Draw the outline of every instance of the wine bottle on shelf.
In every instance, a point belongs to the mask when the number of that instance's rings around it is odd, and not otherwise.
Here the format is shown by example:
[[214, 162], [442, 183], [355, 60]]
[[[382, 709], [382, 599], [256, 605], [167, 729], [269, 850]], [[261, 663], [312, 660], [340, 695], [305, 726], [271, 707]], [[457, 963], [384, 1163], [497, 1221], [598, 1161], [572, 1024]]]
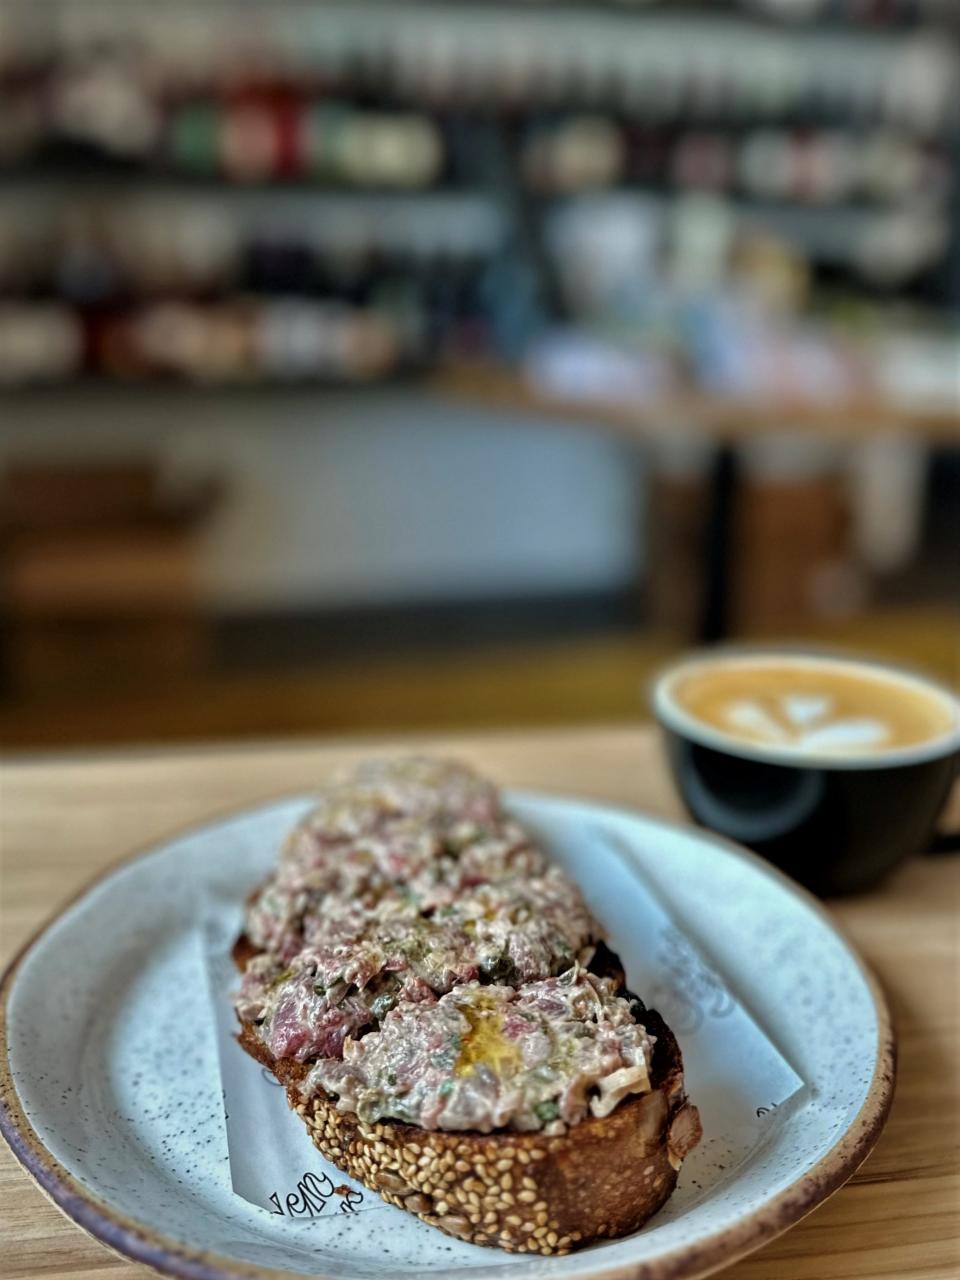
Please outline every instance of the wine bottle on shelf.
[[732, 185], [734, 159], [730, 143], [723, 134], [709, 131], [690, 131], [680, 137], [671, 155], [671, 177], [674, 185], [681, 189], [703, 191], [724, 192]]
[[26, 77], [4, 85], [0, 80], [0, 167], [12, 167], [26, 162], [35, 156], [40, 147], [44, 132], [44, 125], [38, 88]]
[[84, 350], [83, 330], [75, 311], [58, 303], [46, 302], [0, 302], [0, 386], [11, 386], [59, 382], [76, 375], [81, 368]]
[[269, 102], [258, 96], [245, 95], [225, 104], [220, 118], [217, 145], [219, 167], [228, 179], [239, 182], [255, 182], [267, 180], [277, 175], [280, 169], [280, 139], [276, 114]]
[[166, 143], [166, 153], [170, 167], [175, 170], [207, 176], [217, 173], [220, 158], [221, 110], [212, 100], [195, 99], [183, 102], [174, 108], [169, 122]]

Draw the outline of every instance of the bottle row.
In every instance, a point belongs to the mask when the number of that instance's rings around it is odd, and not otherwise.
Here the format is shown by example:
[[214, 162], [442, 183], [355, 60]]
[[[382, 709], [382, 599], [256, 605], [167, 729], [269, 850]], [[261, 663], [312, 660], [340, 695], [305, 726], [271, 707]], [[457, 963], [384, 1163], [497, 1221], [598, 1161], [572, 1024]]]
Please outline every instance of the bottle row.
[[838, 130], [757, 129], [741, 134], [706, 129], [682, 131], [629, 127], [601, 115], [567, 117], [530, 131], [522, 143], [521, 162], [526, 182], [535, 192], [562, 193], [628, 185], [679, 190], [731, 192], [750, 198], [818, 205], [856, 201], [941, 203], [950, 197], [953, 170], [944, 146], [923, 143], [895, 131], [881, 130], [860, 133]]
[[111, 83], [101, 80], [68, 83], [44, 100], [22, 90], [0, 95], [0, 163], [11, 165], [43, 164], [48, 158], [73, 160], [78, 168], [92, 161], [118, 162], [160, 172], [216, 178], [237, 183], [300, 180], [351, 188], [422, 189], [434, 185], [450, 165], [444, 137], [437, 123], [426, 114], [408, 111], [378, 111], [356, 107], [346, 100], [310, 101], [284, 94], [242, 95], [227, 101], [199, 98], [160, 109], [132, 82], [120, 76]]
[[456, 198], [392, 203], [386, 211], [351, 198], [318, 202], [296, 195], [284, 200], [259, 195], [225, 205], [213, 197], [161, 195], [117, 200], [53, 192], [42, 186], [19, 200], [0, 201], [0, 292], [9, 295], [52, 295], [82, 306], [98, 306], [120, 300], [161, 295], [206, 296], [229, 293], [333, 296], [362, 304], [372, 283], [396, 281], [437, 289], [470, 274], [502, 252], [506, 243], [505, 221], [488, 202]]
[[[861, 26], [883, 30], [908, 28], [944, 14], [952, 0], [714, 0], [716, 8], [733, 12], [764, 15], [774, 19], [795, 22], [828, 22]], [[608, 4], [625, 7], [669, 10], [696, 7], [697, 0], [604, 0]], [[563, 4], [568, 0], [526, 0], [527, 3], [540, 5]]]
[[40, 109], [68, 119], [89, 116], [108, 120], [118, 138], [152, 131], [171, 102], [207, 97], [223, 104], [268, 95], [343, 101], [377, 111], [418, 108], [433, 114], [459, 109], [478, 115], [523, 115], [544, 106], [617, 110], [640, 120], [776, 121], [900, 127], [925, 134], [943, 132], [954, 122], [959, 61], [948, 35], [924, 31], [890, 35], [788, 26], [777, 28], [730, 16], [730, 8], [689, 14], [672, 5], [642, 18], [589, 4], [577, 9], [524, 8], [494, 13], [485, 5], [427, 6], [327, 2], [322, 22], [305, 6], [282, 5], [243, 25], [231, 21], [230, 8], [215, 3], [171, 10], [172, 5], [111, 7], [111, 23], [85, 27], [83, 10], [71, 15], [68, 36], [53, 44], [12, 27], [0, 33], [0, 84], [5, 90], [5, 114]]
[[77, 86], [45, 100], [43, 110], [27, 95], [0, 97], [0, 164], [43, 167], [52, 159], [71, 159], [81, 173], [95, 160], [132, 166], [136, 174], [195, 177], [232, 183], [297, 182], [354, 190], [423, 191], [442, 185], [464, 189], [496, 183], [505, 144], [529, 190], [541, 193], [566, 193], [620, 185], [733, 192], [748, 197], [820, 204], [860, 201], [946, 200], [950, 196], [952, 168], [945, 144], [886, 128], [864, 130], [755, 127], [745, 130], [644, 125], [614, 113], [538, 112], [501, 130], [458, 115], [435, 118], [421, 112], [372, 110], [341, 100], [310, 100], [281, 93], [241, 95], [230, 100], [195, 99], [155, 111], [131, 82], [119, 80], [111, 88], [105, 83]]
[[161, 378], [199, 384], [330, 382], [361, 383], [385, 378], [411, 365], [422, 341], [422, 317], [413, 309], [404, 314], [342, 304], [283, 300], [268, 303], [240, 301], [214, 304], [160, 302], [128, 310], [84, 314], [58, 303], [0, 303], [0, 386], [58, 384], [85, 375], [118, 380]]
[[[57, 299], [82, 309], [103, 309], [168, 297], [210, 301], [234, 296], [328, 298], [364, 308], [383, 293], [416, 297], [428, 315], [500, 315], [515, 303], [519, 276], [542, 273], [510, 230], [508, 218], [488, 202], [458, 198], [402, 201], [389, 218], [351, 198], [318, 202], [298, 196], [285, 200], [257, 195], [229, 206], [211, 197], [142, 197], [124, 202], [72, 197], [61, 203], [42, 188], [32, 200], [0, 202], [0, 297]], [[809, 273], [826, 271], [831, 281], [892, 291], [913, 291], [934, 273], [947, 286], [948, 274], [936, 271], [949, 247], [949, 222], [936, 210], [798, 210], [773, 204], [758, 211], [725, 199], [690, 195], [665, 200], [616, 193], [580, 196], [545, 209], [541, 227], [544, 260], [556, 276], [586, 278], [603, 267], [614, 249], [629, 255], [611, 274], [618, 290], [643, 289], [664, 244], [684, 243], [683, 259], [698, 262], [710, 248], [710, 277], [721, 280], [732, 247], [757, 236], [782, 242]]]
[[[718, 294], [662, 283], [644, 311], [622, 316], [618, 326], [549, 327], [514, 353], [516, 361], [550, 398], [634, 404], [690, 393], [823, 405], [850, 399], [868, 399], [881, 384], [903, 401], [950, 407], [958, 353], [956, 336], [932, 328], [920, 314], [859, 311], [855, 324], [843, 312], [812, 327], [783, 306], [782, 289], [769, 280], [765, 295], [735, 287]], [[83, 375], [119, 384], [155, 379], [200, 387], [346, 385], [369, 384], [424, 369], [444, 356], [490, 358], [478, 328], [466, 324], [431, 347], [430, 320], [419, 307], [360, 307], [286, 299], [267, 303], [245, 300], [212, 304], [161, 302], [133, 309], [83, 313], [55, 303], [0, 304], [0, 389], [67, 385]]]
[[775, 18], [797, 21], [831, 21], [877, 28], [906, 27], [945, 15], [951, 0], [738, 0], [741, 8], [767, 14]]

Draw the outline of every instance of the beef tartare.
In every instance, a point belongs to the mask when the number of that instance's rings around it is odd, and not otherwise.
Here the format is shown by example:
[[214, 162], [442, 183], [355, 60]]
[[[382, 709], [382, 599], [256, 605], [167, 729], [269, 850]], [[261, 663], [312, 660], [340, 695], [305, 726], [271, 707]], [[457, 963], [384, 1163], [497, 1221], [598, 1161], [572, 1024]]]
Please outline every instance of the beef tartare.
[[[316, 806], [288, 836], [273, 874], [250, 897], [236, 954], [244, 974], [235, 1002], [243, 1046], [276, 1073], [321, 1151], [389, 1200], [464, 1239], [525, 1251], [554, 1252], [638, 1227], [670, 1194], [682, 1157], [700, 1138], [696, 1110], [685, 1099], [679, 1050], [668, 1028], [623, 987], [623, 974], [579, 888], [503, 808], [496, 788], [458, 763], [408, 758], [367, 764], [327, 787]], [[607, 1207], [583, 1205], [578, 1159]], [[484, 1168], [494, 1160], [493, 1192], [472, 1167]], [[630, 1185], [633, 1162], [643, 1160], [644, 1182]]]

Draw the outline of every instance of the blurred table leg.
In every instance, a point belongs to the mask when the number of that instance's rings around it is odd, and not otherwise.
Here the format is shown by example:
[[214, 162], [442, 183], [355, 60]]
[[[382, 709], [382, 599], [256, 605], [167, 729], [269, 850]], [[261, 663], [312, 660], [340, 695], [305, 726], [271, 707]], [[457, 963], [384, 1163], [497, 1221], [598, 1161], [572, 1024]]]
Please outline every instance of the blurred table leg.
[[738, 488], [738, 463], [734, 445], [722, 444], [716, 450], [711, 467], [708, 507], [703, 548], [704, 577], [698, 639], [703, 643], [714, 643], [729, 638], [733, 609], [732, 593], [734, 577], [733, 566], [736, 505]]

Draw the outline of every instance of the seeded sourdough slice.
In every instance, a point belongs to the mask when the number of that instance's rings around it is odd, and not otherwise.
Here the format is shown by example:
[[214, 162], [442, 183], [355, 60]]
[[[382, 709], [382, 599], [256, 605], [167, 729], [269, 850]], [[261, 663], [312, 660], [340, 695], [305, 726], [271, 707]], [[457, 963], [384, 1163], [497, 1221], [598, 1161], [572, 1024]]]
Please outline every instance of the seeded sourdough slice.
[[[463, 1240], [519, 1252], [564, 1253], [604, 1238], [614, 1238], [635, 1231], [664, 1204], [673, 1190], [682, 1159], [701, 1137], [698, 1113], [685, 1097], [680, 1050], [671, 1031], [655, 1011], [642, 1010], [642, 1023], [656, 1040], [651, 1071], [651, 1092], [626, 1099], [607, 1117], [585, 1119], [561, 1136], [505, 1131], [491, 1133], [430, 1131], [396, 1121], [365, 1123], [353, 1114], [339, 1111], [334, 1100], [321, 1092], [306, 1098], [301, 1088], [310, 1067], [291, 1059], [275, 1060], [250, 1023], [242, 1024], [239, 1043], [286, 1087], [289, 1105], [304, 1119], [313, 1142], [326, 1158], [389, 1202]], [[233, 952], [240, 968], [255, 952], [243, 938]], [[603, 968], [616, 974], [620, 962], [608, 951]]]

